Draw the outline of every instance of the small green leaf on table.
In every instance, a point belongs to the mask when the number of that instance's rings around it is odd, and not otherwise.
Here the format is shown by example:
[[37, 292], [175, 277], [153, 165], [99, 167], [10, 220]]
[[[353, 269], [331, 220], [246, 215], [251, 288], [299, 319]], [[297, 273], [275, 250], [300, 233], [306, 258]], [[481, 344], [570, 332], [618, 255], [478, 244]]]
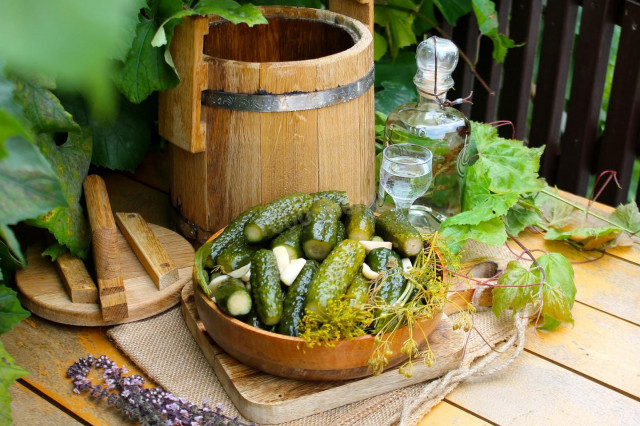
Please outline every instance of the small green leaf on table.
[[4, 424], [8, 425], [12, 424], [11, 411], [11, 405], [10, 407], [11, 398], [9, 392], [9, 388], [14, 382], [16, 380], [28, 374], [28, 372], [16, 364], [15, 361], [6, 350], [0, 341], [0, 424]]
[[495, 287], [492, 291], [493, 302], [492, 309], [495, 315], [499, 318], [504, 310], [508, 309], [512, 309], [514, 314], [525, 307], [529, 303], [535, 301], [535, 294], [539, 292], [539, 287], [534, 284], [541, 283], [537, 275], [530, 270], [519, 264], [518, 261], [511, 261], [504, 272], [497, 281], [498, 287]]
[[[551, 253], [540, 256], [537, 260], [540, 265], [545, 271], [546, 280], [543, 289], [543, 301], [542, 314], [544, 322], [538, 327], [547, 330], [553, 330], [562, 322], [574, 323], [571, 312], [574, 302], [577, 290], [574, 281], [574, 271], [570, 262], [562, 255], [558, 253]], [[538, 280], [542, 280], [542, 274], [540, 270], [536, 268], [531, 271], [537, 276]]]

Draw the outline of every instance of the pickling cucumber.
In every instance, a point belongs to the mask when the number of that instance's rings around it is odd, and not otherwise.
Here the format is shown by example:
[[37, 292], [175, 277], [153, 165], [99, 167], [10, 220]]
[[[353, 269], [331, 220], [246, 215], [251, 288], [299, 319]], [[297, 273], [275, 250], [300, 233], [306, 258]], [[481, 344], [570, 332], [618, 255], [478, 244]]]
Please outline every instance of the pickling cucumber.
[[366, 257], [365, 261], [374, 271], [379, 272], [383, 272], [393, 267], [401, 267], [401, 258], [395, 251], [385, 248], [376, 248], [371, 251]]
[[270, 327], [267, 326], [261, 322], [258, 316], [257, 312], [255, 308], [255, 304], [253, 304], [252, 308], [250, 311], [243, 319], [245, 323], [254, 327], [264, 330], [268, 330]]
[[307, 223], [303, 226], [300, 239], [303, 251], [307, 258], [319, 261], [324, 260], [336, 244], [338, 232], [338, 223], [341, 212], [340, 206], [332, 200], [326, 199], [319, 199], [312, 204], [307, 215]]
[[240, 238], [239, 240], [226, 247], [216, 258], [216, 264], [222, 267], [222, 270], [226, 273], [233, 271], [249, 263], [253, 254], [259, 247], [248, 243], [244, 238]]
[[329, 301], [340, 298], [344, 294], [354, 277], [359, 271], [365, 257], [365, 251], [362, 245], [358, 241], [347, 239], [337, 245], [330, 253], [321, 265], [318, 271], [310, 283], [305, 304], [306, 308], [312, 311], [319, 312], [326, 307]]
[[216, 259], [217, 257], [228, 245], [242, 237], [245, 225], [250, 220], [262, 209], [262, 206], [256, 206], [247, 210], [236, 217], [223, 231], [220, 235], [213, 240], [211, 247], [211, 258]]
[[375, 232], [375, 217], [372, 211], [368, 206], [361, 204], [351, 205], [348, 210], [346, 222], [346, 226], [347, 238], [348, 238], [360, 241], [367, 241], [371, 239]]
[[277, 329], [278, 333], [293, 336], [298, 336], [298, 326], [304, 314], [305, 301], [310, 282], [317, 271], [319, 267], [319, 263], [313, 260], [308, 260], [298, 276], [288, 290], [283, 302], [283, 313]]
[[258, 316], [263, 323], [268, 326], [277, 324], [280, 320], [283, 309], [283, 292], [281, 288], [279, 270], [275, 256], [271, 250], [263, 249], [256, 251], [251, 259], [251, 269], [250, 279], [251, 291]]
[[302, 230], [302, 224], [298, 224], [284, 231], [273, 239], [270, 245], [272, 249], [278, 246], [282, 246], [286, 247], [289, 255], [289, 259], [293, 260], [303, 256], [302, 248], [300, 242], [300, 237]]
[[376, 218], [375, 229], [376, 233], [386, 241], [390, 241], [393, 247], [397, 252], [406, 257], [416, 256], [423, 248], [423, 243], [421, 235], [409, 221], [405, 214], [400, 210], [392, 210], [383, 213]]
[[240, 279], [230, 278], [220, 284], [217, 288], [214, 294], [218, 307], [224, 312], [234, 317], [242, 316], [247, 314], [250, 312], [252, 305], [252, 301], [251, 296]]
[[346, 228], [344, 222], [340, 221], [338, 221], [337, 226], [337, 237], [336, 244], [342, 241], [347, 238], [346, 232]]
[[391, 304], [397, 301], [402, 294], [406, 284], [406, 280], [402, 272], [401, 259], [399, 255], [395, 252], [386, 248], [379, 248], [371, 251], [367, 256], [365, 261], [372, 269], [383, 274], [381, 280], [381, 284], [376, 296], [382, 298], [387, 304]]
[[349, 205], [349, 200], [346, 191], [330, 190], [328, 191], [322, 191], [311, 194], [313, 201], [317, 201], [319, 199], [329, 199], [335, 202], [343, 208], [347, 208]]
[[349, 300], [352, 307], [360, 307], [366, 303], [368, 299], [369, 292], [370, 286], [371, 281], [364, 277], [362, 273], [357, 273], [354, 277], [347, 290], [345, 294], [345, 298]]
[[279, 234], [296, 223], [301, 222], [311, 206], [313, 202], [313, 198], [310, 194], [295, 193], [290, 195], [280, 198], [264, 206], [252, 219], [248, 221], [244, 227], [244, 235], [249, 242], [259, 242], [268, 240]]

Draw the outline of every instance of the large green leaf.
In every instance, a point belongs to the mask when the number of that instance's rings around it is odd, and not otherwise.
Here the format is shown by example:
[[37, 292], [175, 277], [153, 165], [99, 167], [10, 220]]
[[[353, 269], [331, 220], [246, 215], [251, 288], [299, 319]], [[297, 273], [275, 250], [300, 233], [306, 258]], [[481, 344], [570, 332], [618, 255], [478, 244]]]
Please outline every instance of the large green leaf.
[[0, 62], [0, 161], [7, 155], [4, 145], [5, 140], [12, 136], [21, 136], [29, 140], [33, 140], [33, 136], [29, 127], [26, 122], [22, 108], [14, 99], [15, 84], [5, 76]]
[[14, 137], [9, 139], [4, 143], [9, 155], [0, 162], [0, 218], [0, 224], [13, 224], [28, 218], [32, 218], [49, 211], [58, 206], [65, 206], [67, 203], [64, 197], [60, 183], [53, 169], [37, 147], [33, 144], [21, 138]]
[[17, 365], [14, 360], [6, 350], [0, 340], [0, 424], [8, 425], [12, 424], [10, 403], [11, 399], [9, 392], [9, 388], [14, 382], [16, 380], [28, 374], [28, 372]]
[[91, 130], [85, 127], [81, 132], [70, 132], [67, 141], [58, 147], [50, 135], [40, 135], [38, 143], [42, 152], [53, 166], [62, 185], [62, 190], [68, 205], [57, 207], [36, 219], [28, 221], [32, 225], [48, 229], [56, 238], [59, 243], [67, 246], [72, 253], [82, 258], [86, 257], [90, 242], [90, 231], [80, 203], [82, 191], [82, 183], [88, 172], [91, 156]]
[[640, 213], [637, 205], [634, 201], [625, 205], [619, 205], [615, 210], [610, 216], [609, 219], [613, 222], [619, 225], [623, 228], [635, 233], [640, 231]]
[[[0, 244], [3, 240], [4, 244], [8, 250], [11, 257], [11, 259], [7, 258], [7, 259], [0, 262], [0, 267], [6, 267], [8, 263], [10, 266], [14, 261], [18, 263], [19, 267], [26, 267], [26, 262], [20, 244], [15, 235], [12, 229], [8, 225], [0, 225]], [[11, 272], [17, 268], [10, 268]]]
[[468, 239], [472, 239], [478, 241], [491, 245], [499, 246], [504, 244], [507, 240], [507, 236], [503, 222], [498, 216], [489, 220], [484, 221], [476, 225], [464, 225], [452, 224], [452, 218], [447, 219], [440, 225], [440, 231], [447, 239], [450, 249], [455, 253], [459, 252]]
[[508, 232], [515, 236], [519, 235], [522, 231], [528, 227], [541, 224], [542, 219], [539, 212], [532, 208], [523, 206], [519, 204], [517, 204], [510, 208], [505, 217], [505, 225]]
[[391, 54], [394, 58], [401, 48], [412, 45], [417, 43], [417, 39], [415, 34], [411, 28], [415, 19], [413, 12], [418, 6], [410, 0], [390, 0], [384, 5], [380, 5], [376, 6], [376, 12], [374, 16], [375, 23], [385, 28]]
[[63, 132], [79, 129], [78, 125], [74, 122], [72, 116], [64, 109], [59, 100], [49, 89], [55, 89], [55, 84], [40, 78], [16, 78], [14, 81], [16, 85], [15, 94], [16, 99], [23, 107], [26, 116], [32, 124], [34, 129], [38, 132]]
[[452, 218], [455, 219], [452, 223], [473, 225], [494, 217], [506, 215], [509, 209], [516, 204], [520, 195], [516, 192], [495, 193], [490, 190], [491, 180], [489, 176], [478, 172], [478, 168], [474, 165], [467, 168], [466, 183], [464, 190], [463, 208], [464, 212]]
[[86, 109], [80, 99], [69, 97], [62, 98], [65, 107], [81, 125], [90, 127], [93, 132], [93, 148], [91, 160], [92, 164], [115, 170], [134, 171], [147, 153], [152, 135], [152, 130], [157, 119], [157, 104], [153, 96], [139, 104], [133, 104], [121, 98], [118, 114], [113, 120], [94, 121], [87, 113]]
[[392, 81], [386, 81], [381, 83], [383, 90], [378, 91], [375, 96], [375, 110], [388, 115], [390, 112], [398, 106], [410, 102], [415, 101], [417, 96], [414, 88], [409, 88], [400, 83]]
[[523, 308], [529, 303], [535, 300], [534, 294], [538, 293], [539, 287], [534, 285], [540, 282], [537, 276], [529, 270], [522, 266], [516, 261], [512, 261], [508, 263], [506, 270], [499, 277], [497, 283], [499, 286], [494, 288], [492, 291], [493, 302], [492, 309], [495, 315], [499, 318], [504, 310], [508, 309], [512, 309], [514, 314]]
[[143, 0], [111, 0], [107, 1], [63, 0], [52, 1], [40, 0], [3, 1], [0, 16], [0, 40], [9, 41], [0, 43], [0, 55], [12, 69], [22, 74], [40, 73], [55, 77], [59, 86], [68, 89], [79, 90], [88, 95], [94, 109], [104, 112], [111, 111], [114, 106], [111, 79], [111, 59], [121, 57], [131, 44], [131, 24], [139, 12]]
[[0, 334], [7, 332], [15, 325], [19, 323], [23, 319], [28, 317], [31, 314], [22, 307], [17, 297], [17, 293], [9, 288], [4, 286], [0, 285]]
[[457, 19], [471, 12], [473, 9], [472, 0], [433, 0], [433, 2], [437, 7], [444, 17], [451, 25], [455, 26]]
[[[543, 289], [543, 301], [542, 314], [545, 321], [541, 326], [548, 330], [554, 328], [551, 324], [557, 326], [559, 322], [567, 322], [573, 324], [574, 321], [571, 312], [577, 292], [574, 281], [574, 271], [570, 262], [562, 255], [558, 253], [550, 253], [541, 256], [537, 259], [539, 264], [545, 270], [546, 280]], [[539, 281], [543, 279], [542, 274], [540, 270], [536, 268], [531, 270]], [[555, 320], [550, 324], [545, 322], [547, 318]]]
[[[165, 47], [152, 47], [151, 42], [160, 26], [165, 20], [183, 10], [182, 0], [149, 0], [149, 5], [144, 9], [145, 13], [140, 15], [131, 49], [124, 62], [116, 73], [115, 81], [118, 88], [131, 102], [140, 103], [154, 91], [163, 90], [177, 86], [180, 80], [173, 64], [165, 61]], [[165, 23], [164, 30], [166, 39], [170, 42], [177, 21]]]

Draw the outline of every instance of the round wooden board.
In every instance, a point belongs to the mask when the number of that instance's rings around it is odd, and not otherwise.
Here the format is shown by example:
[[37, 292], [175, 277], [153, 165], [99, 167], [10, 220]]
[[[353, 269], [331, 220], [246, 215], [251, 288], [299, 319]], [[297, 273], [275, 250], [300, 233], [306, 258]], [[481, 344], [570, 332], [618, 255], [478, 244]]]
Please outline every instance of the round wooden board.
[[117, 321], [103, 321], [99, 303], [72, 303], [54, 265], [49, 258], [41, 256], [44, 247], [38, 245], [30, 247], [27, 252], [28, 266], [16, 273], [16, 280], [19, 291], [19, 297], [24, 306], [36, 315], [52, 321], [71, 325], [90, 326], [103, 326], [130, 322], [146, 318], [162, 312], [178, 303], [180, 299], [180, 291], [186, 284], [192, 282], [192, 270], [194, 258], [194, 249], [184, 238], [172, 231], [156, 225], [150, 224], [151, 229], [179, 269], [179, 281], [159, 291], [122, 235], [118, 231], [118, 240], [122, 277], [124, 282], [128, 306], [128, 317]]

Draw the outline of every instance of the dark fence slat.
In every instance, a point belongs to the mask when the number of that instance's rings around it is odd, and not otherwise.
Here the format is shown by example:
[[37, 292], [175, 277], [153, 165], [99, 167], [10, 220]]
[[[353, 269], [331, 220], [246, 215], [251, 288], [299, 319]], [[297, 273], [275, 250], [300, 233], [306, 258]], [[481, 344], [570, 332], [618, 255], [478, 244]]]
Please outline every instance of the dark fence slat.
[[[492, 41], [487, 37], [482, 37], [480, 47], [476, 69], [477, 72], [484, 80], [494, 92], [492, 96], [477, 79], [474, 79], [473, 96], [473, 104], [470, 117], [476, 121], [487, 122], [491, 122], [496, 120], [498, 108], [498, 95], [500, 88], [503, 65], [495, 62], [492, 57], [493, 45]], [[508, 28], [509, 14], [511, 7], [511, 0], [494, 0], [498, 16], [499, 28], [499, 33], [506, 33]]]
[[[542, 8], [542, 2], [538, 0], [514, 0], [511, 7], [510, 37], [517, 43], [526, 43], [521, 47], [510, 50], [505, 59], [503, 81], [498, 110], [498, 119], [512, 121], [516, 129], [515, 138], [523, 140], [527, 135], [527, 116], [531, 91], [531, 86]], [[503, 136], [511, 137], [511, 128], [502, 127], [501, 132]]]
[[621, 190], [615, 185], [607, 185], [599, 200], [610, 205], [615, 205], [626, 202], [632, 175], [634, 162], [636, 155], [637, 145], [640, 140], [640, 3], [626, 1], [621, 29], [620, 39], [614, 72], [604, 132], [600, 149], [596, 171], [598, 173], [605, 170], [616, 170], [622, 187]]
[[[477, 54], [478, 50], [478, 46], [477, 42], [479, 34], [479, 30], [475, 16], [471, 13], [458, 20], [457, 24], [453, 32], [453, 41], [461, 51], [465, 54], [473, 61]], [[457, 67], [452, 76], [454, 80], [455, 84], [454, 90], [449, 93], [449, 99], [463, 98], [469, 95], [473, 88], [474, 80], [474, 76], [467, 64], [460, 60]], [[459, 109], [467, 116], [471, 114], [471, 104], [462, 104]]]
[[561, 153], [556, 184], [562, 189], [581, 195], [585, 195], [593, 162], [594, 149], [598, 132], [599, 114], [602, 98], [614, 23], [620, 0], [588, 0], [583, 6], [573, 74], [573, 78], [567, 112], [567, 122], [565, 131], [561, 141]]
[[567, 87], [573, 49], [578, 7], [578, 0], [549, 0], [544, 11], [544, 27], [541, 45], [540, 57], [529, 141], [530, 146], [535, 147], [546, 146], [541, 163], [540, 174], [546, 178], [549, 184], [555, 184], [556, 158], [561, 135], [561, 126], [564, 108], [566, 87]]

